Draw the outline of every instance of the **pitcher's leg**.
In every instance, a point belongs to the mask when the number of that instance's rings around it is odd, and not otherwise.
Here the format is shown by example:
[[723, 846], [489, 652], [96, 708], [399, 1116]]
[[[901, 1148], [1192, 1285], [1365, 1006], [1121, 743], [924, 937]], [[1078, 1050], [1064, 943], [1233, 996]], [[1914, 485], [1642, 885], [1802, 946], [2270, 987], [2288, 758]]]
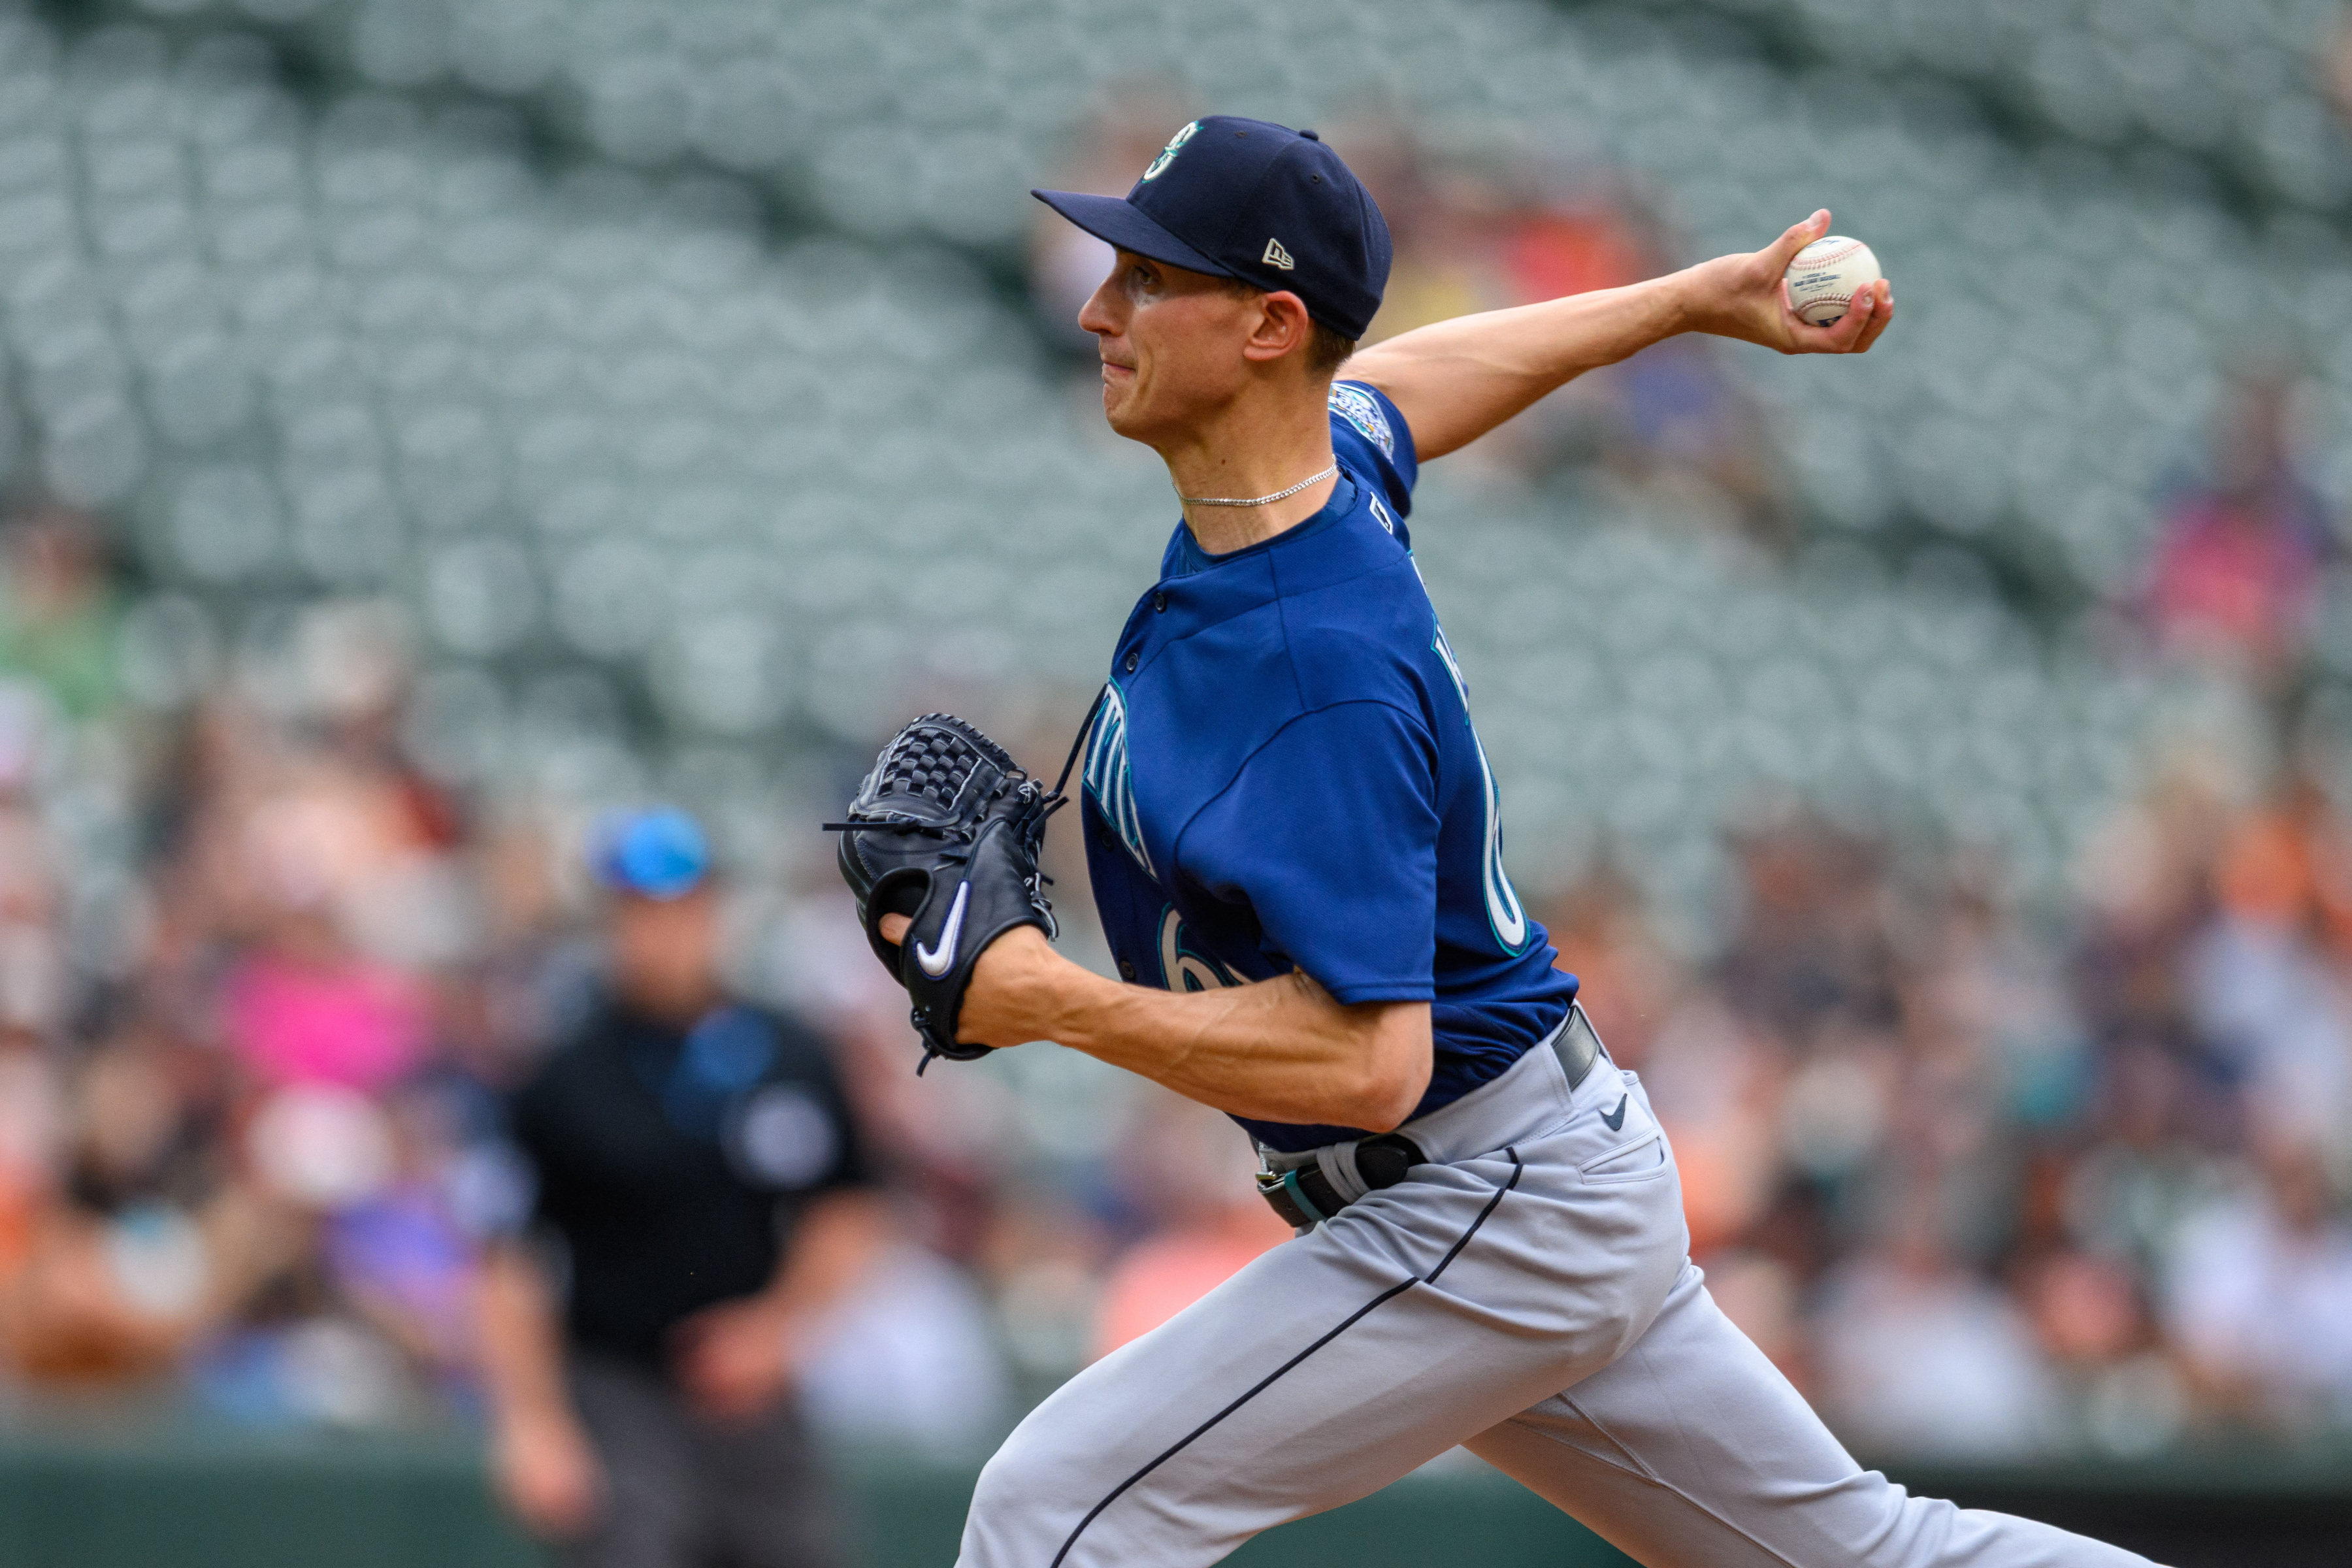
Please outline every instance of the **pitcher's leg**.
[[[1027, 1416], [982, 1472], [971, 1503], [961, 1559], [963, 1568], [1053, 1568], [1148, 1563], [1164, 1568], [1216, 1563], [1258, 1531], [1370, 1493], [1488, 1423], [1476, 1412], [1446, 1409], [1458, 1389], [1426, 1385], [1411, 1397], [1422, 1420], [1399, 1421], [1380, 1393], [1422, 1380], [1408, 1341], [1448, 1337], [1409, 1284], [1317, 1267], [1298, 1242], [1265, 1256], [1186, 1313], [1081, 1373]], [[1436, 1366], [1459, 1353], [1439, 1342], [1424, 1347]]]
[[1788, 1382], [1712, 1302], [1696, 1268], [1687, 1269], [1646, 1334], [1618, 1362], [1464, 1445], [1652, 1568], [2148, 1568], [2138, 1555], [2025, 1520], [1916, 1497], [1853, 1461]]
[[[963, 1536], [962, 1568], [1193, 1568], [1216, 1562], [1259, 1531], [1362, 1497], [1615, 1355], [1645, 1324], [1674, 1275], [1630, 1247], [1583, 1253], [1557, 1243], [1569, 1223], [1559, 1171], [1532, 1161], [1526, 1181], [1500, 1156], [1444, 1168], [1366, 1200], [1310, 1235], [1269, 1252], [1170, 1322], [1085, 1371], [1030, 1415], [982, 1474]], [[1582, 1200], [1602, 1221], [1672, 1198], [1669, 1187]], [[1577, 1278], [1538, 1279], [1543, 1259], [1577, 1264]]]

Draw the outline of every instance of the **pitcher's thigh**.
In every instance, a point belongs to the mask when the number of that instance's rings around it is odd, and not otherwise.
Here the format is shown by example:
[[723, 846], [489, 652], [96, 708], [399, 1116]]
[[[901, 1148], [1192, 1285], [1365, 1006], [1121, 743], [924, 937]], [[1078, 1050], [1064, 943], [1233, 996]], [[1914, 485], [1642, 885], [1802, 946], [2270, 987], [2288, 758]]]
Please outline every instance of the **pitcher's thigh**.
[[[1363, 1497], [1607, 1359], [1589, 1347], [1619, 1342], [1625, 1311], [1602, 1290], [1588, 1304], [1559, 1293], [1565, 1330], [1521, 1333], [1498, 1331], [1496, 1302], [1527, 1288], [1515, 1215], [1541, 1213], [1538, 1199], [1494, 1206], [1495, 1190], [1463, 1180], [1458, 1193], [1423, 1192], [1411, 1216], [1418, 1230], [1386, 1233], [1379, 1246], [1362, 1220], [1325, 1228], [1262, 1257], [1172, 1321], [1081, 1373], [1030, 1415], [982, 1474], [968, 1521], [961, 1560], [966, 1568], [1076, 1568], [1110, 1564], [1180, 1568], [1216, 1562], [1257, 1531]], [[1419, 1278], [1467, 1227], [1486, 1206], [1494, 1216], [1433, 1285]]]
[[1487, 1425], [1514, 1406], [1512, 1395], [1465, 1375], [1447, 1387], [1438, 1376], [1468, 1340], [1457, 1312], [1433, 1310], [1423, 1287], [1350, 1279], [1297, 1279], [1296, 1268], [1253, 1267], [1183, 1314], [1078, 1374], [1025, 1418], [982, 1472], [971, 1503], [960, 1561], [964, 1568], [1048, 1568], [1150, 1563], [1158, 1568], [1214, 1563], [1258, 1531], [1367, 1495]]
[[1917, 1497], [1854, 1462], [1778, 1370], [1716, 1307], [1694, 1268], [1684, 1275], [1649, 1332], [1619, 1362], [1465, 1444], [1651, 1568], [2147, 1568], [2138, 1555], [2032, 1521]]

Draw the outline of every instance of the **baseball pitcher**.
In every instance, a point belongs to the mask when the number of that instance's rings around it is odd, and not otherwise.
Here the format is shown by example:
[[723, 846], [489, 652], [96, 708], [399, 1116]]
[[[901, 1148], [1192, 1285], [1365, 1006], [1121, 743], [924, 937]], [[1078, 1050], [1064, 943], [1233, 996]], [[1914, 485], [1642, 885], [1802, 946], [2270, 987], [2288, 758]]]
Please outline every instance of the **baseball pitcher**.
[[1264, 1195], [1299, 1232], [1180, 1315], [1075, 1377], [1022, 1423], [982, 1475], [961, 1543], [965, 1568], [1177, 1568], [1215, 1563], [1261, 1530], [1361, 1498], [1455, 1445], [1466, 1447], [1653, 1568], [2120, 1568], [2142, 1558], [2032, 1522], [1916, 1497], [1851, 1459], [1781, 1374], [1718, 1310], [1689, 1258], [1674, 1155], [1635, 1075], [1614, 1067], [1504, 868], [1498, 792], [1472, 721], [1467, 688], [1413, 563], [1407, 524], [1418, 466], [1463, 447], [1576, 375], [1685, 331], [1735, 337], [1792, 353], [1867, 352], [1893, 318], [1890, 286], [1869, 284], [1833, 326], [1807, 326], [1788, 306], [1783, 268], [1829, 221], [1819, 212], [1765, 247], [1640, 284], [1433, 324], [1350, 357], [1382, 298], [1391, 244], [1373, 198], [1314, 132], [1216, 116], [1183, 126], [1125, 197], [1035, 193], [1117, 253], [1079, 321], [1098, 340], [1108, 421], [1163, 458], [1183, 510], [1155, 584], [1134, 606], [1074, 759], [1093, 887], [1120, 979], [1098, 977], [1056, 954], [1034, 852], [1059, 799], [969, 725], [930, 715], [887, 748], [843, 824], [842, 861], [878, 956], [909, 987], [929, 1060], [1050, 1038], [1233, 1115], [1262, 1151]]

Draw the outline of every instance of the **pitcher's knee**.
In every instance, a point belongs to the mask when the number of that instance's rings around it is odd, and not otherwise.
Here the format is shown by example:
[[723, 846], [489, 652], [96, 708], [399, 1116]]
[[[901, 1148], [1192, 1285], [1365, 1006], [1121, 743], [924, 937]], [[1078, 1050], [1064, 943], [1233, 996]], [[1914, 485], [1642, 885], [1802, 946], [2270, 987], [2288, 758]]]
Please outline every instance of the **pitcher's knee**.
[[1966, 1510], [1944, 1499], [1916, 1496], [1872, 1471], [1866, 1479], [1878, 1485], [1876, 1526], [1857, 1546], [1853, 1560], [1864, 1568], [1957, 1568], [1988, 1563], [2043, 1568], [2150, 1568], [2144, 1559], [2095, 1541], [2021, 1518], [1979, 1510]]
[[1008, 1438], [980, 1473], [969, 1508], [959, 1568], [1005, 1568], [1050, 1562], [1075, 1518], [1070, 1499], [1078, 1479], [1066, 1456], [1055, 1452], [1056, 1445], [1032, 1433], [1025, 1425]]
[[1853, 1500], [1852, 1551], [1857, 1568], [1914, 1568], [1938, 1561], [1942, 1542], [1948, 1539], [1958, 1509], [1947, 1500], [1913, 1495], [1875, 1470], [1853, 1475], [1837, 1489]]
[[1889, 1483], [1886, 1489], [1896, 1501], [1889, 1510], [1888, 1526], [1858, 1559], [1874, 1568], [1969, 1568], [1984, 1563], [2014, 1564], [2021, 1568], [2155, 1568], [2146, 1558], [2115, 1546], [2033, 1521], [1984, 1510], [1966, 1509], [1943, 1499], [1916, 1497]]
[[973, 1517], [991, 1516], [1012, 1506], [1025, 1494], [1034, 1496], [1033, 1474], [1037, 1468], [1024, 1450], [1010, 1440], [991, 1458], [977, 1479], [970, 1507]]

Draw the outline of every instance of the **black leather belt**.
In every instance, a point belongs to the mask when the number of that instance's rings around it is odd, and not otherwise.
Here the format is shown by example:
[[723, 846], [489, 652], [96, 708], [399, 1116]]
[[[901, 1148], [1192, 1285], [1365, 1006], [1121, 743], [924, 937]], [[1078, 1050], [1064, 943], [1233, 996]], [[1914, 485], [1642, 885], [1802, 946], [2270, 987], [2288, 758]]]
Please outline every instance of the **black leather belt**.
[[[1296, 1229], [1306, 1229], [1335, 1215], [1355, 1199], [1341, 1194], [1313, 1152], [1297, 1154], [1264, 1154], [1266, 1168], [1256, 1173], [1257, 1188], [1276, 1214]], [[1393, 1132], [1357, 1141], [1351, 1149], [1354, 1167], [1367, 1192], [1382, 1190], [1403, 1181], [1412, 1166], [1428, 1163], [1421, 1149], [1404, 1134]], [[1590, 1073], [1603, 1047], [1580, 1005], [1571, 1004], [1570, 1015], [1550, 1040], [1550, 1048], [1562, 1065], [1570, 1089], [1577, 1088]]]
[[1580, 1085], [1603, 1051], [1603, 1046], [1580, 1003], [1571, 1003], [1570, 1016], [1552, 1041], [1551, 1047], [1564, 1069], [1569, 1087], [1572, 1090]]

